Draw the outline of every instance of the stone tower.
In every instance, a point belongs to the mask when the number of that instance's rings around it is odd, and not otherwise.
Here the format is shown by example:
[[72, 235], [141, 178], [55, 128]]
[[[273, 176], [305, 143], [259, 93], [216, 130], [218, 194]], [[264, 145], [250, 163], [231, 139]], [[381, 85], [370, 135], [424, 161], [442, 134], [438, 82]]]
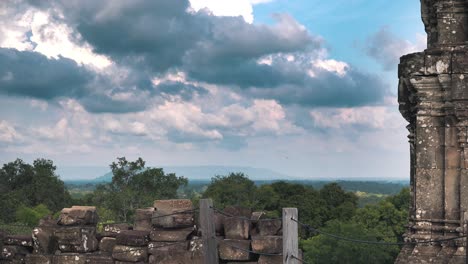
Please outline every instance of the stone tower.
[[[399, 68], [399, 107], [401, 113], [408, 123], [411, 163], [410, 179], [412, 199], [411, 201], [409, 229], [406, 235], [407, 241], [435, 240], [467, 235], [468, 207], [468, 143], [467, 139], [468, 119], [468, 0], [421, 0], [422, 17], [428, 37], [428, 47], [425, 51], [402, 56]], [[401, 251], [396, 263], [465, 263], [465, 239], [425, 245], [407, 246]]]

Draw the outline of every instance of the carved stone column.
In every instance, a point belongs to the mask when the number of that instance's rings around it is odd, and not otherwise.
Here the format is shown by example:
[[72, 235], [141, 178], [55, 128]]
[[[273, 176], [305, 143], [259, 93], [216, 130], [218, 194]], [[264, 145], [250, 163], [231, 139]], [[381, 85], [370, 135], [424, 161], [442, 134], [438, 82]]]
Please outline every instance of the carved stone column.
[[[421, 0], [421, 9], [422, 17], [428, 37], [428, 49], [423, 52], [402, 56], [399, 67], [399, 97], [400, 111], [405, 119], [409, 122], [411, 159], [410, 179], [412, 199], [410, 209], [410, 221], [406, 239], [413, 242], [425, 240], [439, 240], [467, 234], [466, 222], [468, 209], [468, 158], [467, 142], [468, 106], [468, 0]], [[463, 263], [466, 244], [461, 240], [404, 247], [396, 262], [401, 263]]]

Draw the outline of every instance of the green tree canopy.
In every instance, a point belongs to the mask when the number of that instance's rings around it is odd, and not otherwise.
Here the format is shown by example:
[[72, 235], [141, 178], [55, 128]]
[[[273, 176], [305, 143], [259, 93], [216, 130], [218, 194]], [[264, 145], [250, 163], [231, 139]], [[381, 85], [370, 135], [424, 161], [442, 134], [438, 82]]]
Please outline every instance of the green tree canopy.
[[0, 199], [3, 203], [0, 203], [0, 219], [6, 222], [10, 222], [15, 220], [15, 213], [20, 205], [27, 207], [33, 207], [42, 204], [53, 212], [58, 211], [67, 206], [71, 205], [72, 200], [64, 184], [55, 173], [56, 167], [51, 160], [41, 159], [36, 159], [31, 166], [20, 159], [14, 161], [3, 165], [0, 171]]
[[252, 208], [254, 204], [254, 200], [256, 189], [257, 189], [253, 181], [250, 180], [247, 176], [242, 173], [231, 173], [226, 176], [216, 176], [212, 179], [210, 184], [206, 190], [203, 194], [203, 198], [209, 198], [213, 199], [215, 206], [223, 208], [229, 205], [232, 205], [248, 207]]
[[177, 197], [177, 190], [182, 186], [186, 185], [188, 181], [183, 177], [177, 177], [174, 173], [165, 174], [162, 168], [147, 168], [142, 158], [139, 158], [135, 161], [128, 161], [125, 157], [121, 157], [110, 165], [113, 175], [112, 182], [108, 184], [99, 185], [96, 189], [92, 198], [92, 202], [97, 205], [106, 208], [117, 215], [119, 220], [127, 222], [131, 219], [134, 209], [152, 206], [153, 201], [157, 199], [173, 199]]

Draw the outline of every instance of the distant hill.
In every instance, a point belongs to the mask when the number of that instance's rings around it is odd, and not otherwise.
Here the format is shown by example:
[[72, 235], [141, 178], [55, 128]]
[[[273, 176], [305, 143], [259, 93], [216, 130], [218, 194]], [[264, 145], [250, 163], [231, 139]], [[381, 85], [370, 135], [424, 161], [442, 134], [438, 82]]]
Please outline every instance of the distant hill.
[[[296, 178], [283, 174], [267, 169], [248, 167], [224, 166], [169, 166], [167, 167], [163, 167], [165, 173], [174, 173], [179, 176], [183, 176], [191, 180], [209, 180], [213, 177], [217, 175], [226, 175], [232, 172], [241, 172], [249, 176], [250, 179], [255, 180], [292, 180], [296, 179]], [[105, 174], [92, 180], [92, 182], [111, 182], [113, 174], [109, 172]]]

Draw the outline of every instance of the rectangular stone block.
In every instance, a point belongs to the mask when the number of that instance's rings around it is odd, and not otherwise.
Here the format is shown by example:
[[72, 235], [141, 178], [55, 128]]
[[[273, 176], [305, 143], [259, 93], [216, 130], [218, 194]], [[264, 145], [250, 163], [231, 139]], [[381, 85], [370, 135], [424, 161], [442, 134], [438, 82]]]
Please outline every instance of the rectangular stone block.
[[258, 264], [283, 264], [283, 257], [281, 256], [267, 256], [263, 255], [262, 257], [261, 255], [258, 261]]
[[191, 228], [187, 228], [175, 230], [155, 229], [150, 232], [150, 240], [153, 241], [171, 242], [180, 241], [184, 241], [188, 239], [190, 235], [194, 232], [194, 227], [189, 227]]
[[154, 208], [152, 207], [150, 208], [140, 209], [136, 209], [135, 214], [134, 226], [134, 230], [145, 230], [149, 231], [152, 230], [152, 217], [154, 212]]
[[[198, 263], [194, 262], [194, 258], [193, 258], [191, 253], [187, 251], [166, 251], [162, 252], [157, 253], [159, 254], [151, 255], [149, 257], [149, 264], [175, 264]], [[197, 262], [201, 264], [203, 263], [201, 262]]]
[[113, 250], [112, 257], [116, 260], [120, 261], [135, 262], [140, 262], [138, 261], [146, 262], [148, 258], [148, 251], [147, 247], [134, 247], [130, 246], [116, 245]]
[[71, 226], [76, 225], [96, 225], [98, 221], [98, 215], [95, 206], [73, 206], [70, 208], [66, 208], [62, 209], [58, 222], [59, 225]]
[[11, 236], [7, 236], [4, 241], [4, 244], [9, 245], [13, 245], [29, 247], [33, 247], [33, 240], [31, 235], [27, 236], [21, 235], [15, 235]]
[[262, 220], [258, 221], [257, 226], [258, 232], [260, 236], [274, 236], [279, 234], [282, 228], [282, 221], [278, 219], [273, 219], [271, 220]]
[[4, 245], [0, 254], [0, 259], [11, 260], [19, 256], [26, 256], [27, 254], [31, 253], [29, 249], [25, 247], [21, 246], [11, 245]]
[[451, 72], [451, 53], [446, 51], [441, 51], [437, 50], [435, 51], [426, 51], [425, 54], [425, 70], [426, 68], [425, 74], [427, 75], [440, 74], [450, 74]]
[[219, 255], [221, 259], [226, 260], [242, 261], [246, 261], [250, 260], [251, 256], [249, 252], [251, 243], [250, 240], [240, 240], [226, 239], [219, 243]]
[[456, 99], [459, 100], [464, 99], [468, 99], [468, 82], [467, 84], [468, 79], [468, 75], [466, 74], [452, 74], [452, 99]]
[[96, 263], [97, 264], [114, 264], [114, 261], [111, 255], [109, 254], [90, 254], [86, 255], [86, 263], [92, 264]]
[[96, 251], [98, 247], [99, 243], [96, 237], [96, 227], [76, 226], [71, 227], [61, 227], [54, 230], [54, 236], [57, 237], [57, 240], [60, 251], [65, 252], [72, 252], [83, 253]]
[[406, 55], [401, 57], [400, 62], [398, 69], [398, 77], [408, 77], [414, 75], [424, 75], [425, 73], [424, 56], [425, 55], [422, 51], [418, 53], [414, 53]]
[[122, 231], [117, 235], [116, 239], [116, 243], [120, 245], [137, 246], [144, 246], [148, 245], [149, 239], [149, 231], [135, 230], [124, 230], [126, 231]]
[[34, 253], [37, 254], [54, 254], [57, 249], [58, 251], [58, 243], [57, 238], [54, 234], [55, 227], [49, 226], [44, 226], [42, 227], [37, 227], [33, 229], [32, 235], [34, 247]]
[[224, 221], [224, 229], [225, 237], [228, 239], [242, 239], [246, 240], [249, 239], [251, 225], [249, 220], [235, 217], [227, 217]]
[[263, 253], [276, 254], [282, 253], [282, 237], [280, 236], [266, 236], [264, 237], [260, 236], [256, 236], [258, 237], [253, 237], [251, 242], [252, 250], [255, 252]]
[[173, 199], [171, 200], [156, 200], [154, 203], [154, 207], [156, 211], [177, 212], [191, 210], [193, 210], [193, 205], [190, 199]]
[[110, 237], [104, 237], [100, 240], [99, 245], [99, 251], [107, 253], [112, 253], [113, 248], [116, 244], [116, 238]]
[[167, 214], [159, 212], [156, 212], [155, 211], [153, 220], [153, 224], [155, 227], [166, 228], [180, 228], [194, 226], [194, 214], [192, 213], [184, 213], [176, 214], [169, 216], [159, 217]]
[[66, 253], [67, 254], [54, 255], [53, 258], [53, 263], [68, 264], [86, 264], [86, 257], [84, 254]]
[[187, 251], [189, 248], [189, 241], [175, 242], [155, 242], [153, 241], [148, 244], [148, 250], [149, 254], [156, 255], [161, 254], [164, 252], [174, 252]]
[[452, 73], [455, 74], [463, 74], [468, 73], [468, 62], [466, 59], [468, 56], [468, 52], [460, 50], [456, 51], [453, 51], [452, 62]]
[[25, 263], [28, 264], [52, 264], [52, 256], [50, 255], [42, 255], [30, 254], [25, 257]]
[[103, 227], [103, 231], [101, 234], [102, 236], [107, 237], [115, 237], [123, 230], [130, 230], [131, 228], [132, 227], [128, 224], [122, 223], [118, 224], [105, 224]]
[[174, 228], [189, 227], [194, 225], [194, 213], [190, 210], [193, 210], [193, 206], [191, 201], [187, 199], [176, 199], [174, 200], [156, 200], [154, 205], [156, 210], [153, 214], [152, 223], [155, 227], [170, 228]]

